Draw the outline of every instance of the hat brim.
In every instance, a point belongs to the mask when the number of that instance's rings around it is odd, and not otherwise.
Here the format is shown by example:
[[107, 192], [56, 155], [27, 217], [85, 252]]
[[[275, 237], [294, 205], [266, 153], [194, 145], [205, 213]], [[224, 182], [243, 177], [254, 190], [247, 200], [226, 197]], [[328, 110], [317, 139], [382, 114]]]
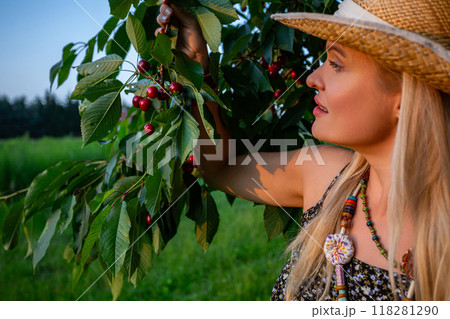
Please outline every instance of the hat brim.
[[442, 91], [450, 94], [450, 51], [440, 44], [416, 33], [386, 25], [326, 14], [297, 12], [274, 14], [270, 17], [284, 24], [322, 39], [337, 42], [371, 56], [380, 63], [395, 70], [404, 71], [412, 75]]

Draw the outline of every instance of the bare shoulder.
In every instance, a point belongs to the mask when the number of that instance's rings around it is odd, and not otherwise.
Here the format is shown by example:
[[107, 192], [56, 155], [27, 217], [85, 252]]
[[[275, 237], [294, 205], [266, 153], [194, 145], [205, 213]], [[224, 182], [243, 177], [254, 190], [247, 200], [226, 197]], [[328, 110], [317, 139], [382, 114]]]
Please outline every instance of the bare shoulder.
[[333, 145], [325, 144], [310, 147], [310, 152], [314, 153], [315, 160], [310, 162], [306, 163], [302, 171], [303, 195], [303, 207], [305, 211], [316, 204], [320, 200], [333, 179], [351, 159], [354, 154], [354, 151]]

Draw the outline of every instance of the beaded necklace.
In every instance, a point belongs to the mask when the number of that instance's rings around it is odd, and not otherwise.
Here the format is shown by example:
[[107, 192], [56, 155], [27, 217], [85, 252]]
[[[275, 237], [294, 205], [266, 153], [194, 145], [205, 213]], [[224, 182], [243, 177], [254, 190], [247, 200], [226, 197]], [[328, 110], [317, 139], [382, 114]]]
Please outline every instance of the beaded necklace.
[[[354, 248], [352, 240], [346, 234], [351, 227], [351, 222], [356, 210], [357, 194], [361, 191], [360, 197], [363, 203], [363, 211], [365, 214], [366, 224], [371, 232], [373, 240], [383, 256], [387, 259], [388, 257], [387, 251], [383, 248], [376, 233], [371, 220], [367, 203], [366, 189], [370, 172], [368, 169], [352, 193], [347, 199], [342, 212], [341, 229], [340, 233], [328, 235], [324, 245], [325, 256], [328, 261], [335, 265], [336, 283], [335, 287], [336, 291], [336, 301], [347, 301], [348, 296], [343, 267], [344, 264], [349, 263], [354, 254]], [[403, 256], [402, 261], [401, 272], [406, 273], [411, 280], [413, 280], [412, 250], [410, 248], [407, 253]], [[414, 281], [412, 281], [408, 290], [407, 296], [401, 299], [407, 301], [412, 300], [414, 292]], [[394, 267], [397, 267], [397, 263], [394, 261]]]

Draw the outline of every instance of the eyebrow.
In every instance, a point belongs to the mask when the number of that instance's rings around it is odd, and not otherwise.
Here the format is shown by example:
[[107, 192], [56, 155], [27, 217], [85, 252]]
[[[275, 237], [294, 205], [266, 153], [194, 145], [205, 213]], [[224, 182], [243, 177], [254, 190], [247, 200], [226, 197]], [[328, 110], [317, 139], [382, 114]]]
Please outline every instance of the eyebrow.
[[339, 48], [341, 47], [335, 45], [331, 45], [327, 50], [327, 51], [331, 51], [333, 50], [337, 52], [342, 56], [345, 58], [346, 58], [346, 55], [342, 48]]

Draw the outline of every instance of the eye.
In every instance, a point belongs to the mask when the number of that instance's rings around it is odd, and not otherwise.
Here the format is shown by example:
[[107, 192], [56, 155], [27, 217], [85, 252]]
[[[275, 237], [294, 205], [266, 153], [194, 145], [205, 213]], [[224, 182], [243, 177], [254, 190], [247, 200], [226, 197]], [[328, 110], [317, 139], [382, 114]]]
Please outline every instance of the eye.
[[329, 62], [330, 66], [336, 70], [337, 71], [339, 71], [341, 68], [342, 67], [338, 65], [333, 61], [329, 60]]

